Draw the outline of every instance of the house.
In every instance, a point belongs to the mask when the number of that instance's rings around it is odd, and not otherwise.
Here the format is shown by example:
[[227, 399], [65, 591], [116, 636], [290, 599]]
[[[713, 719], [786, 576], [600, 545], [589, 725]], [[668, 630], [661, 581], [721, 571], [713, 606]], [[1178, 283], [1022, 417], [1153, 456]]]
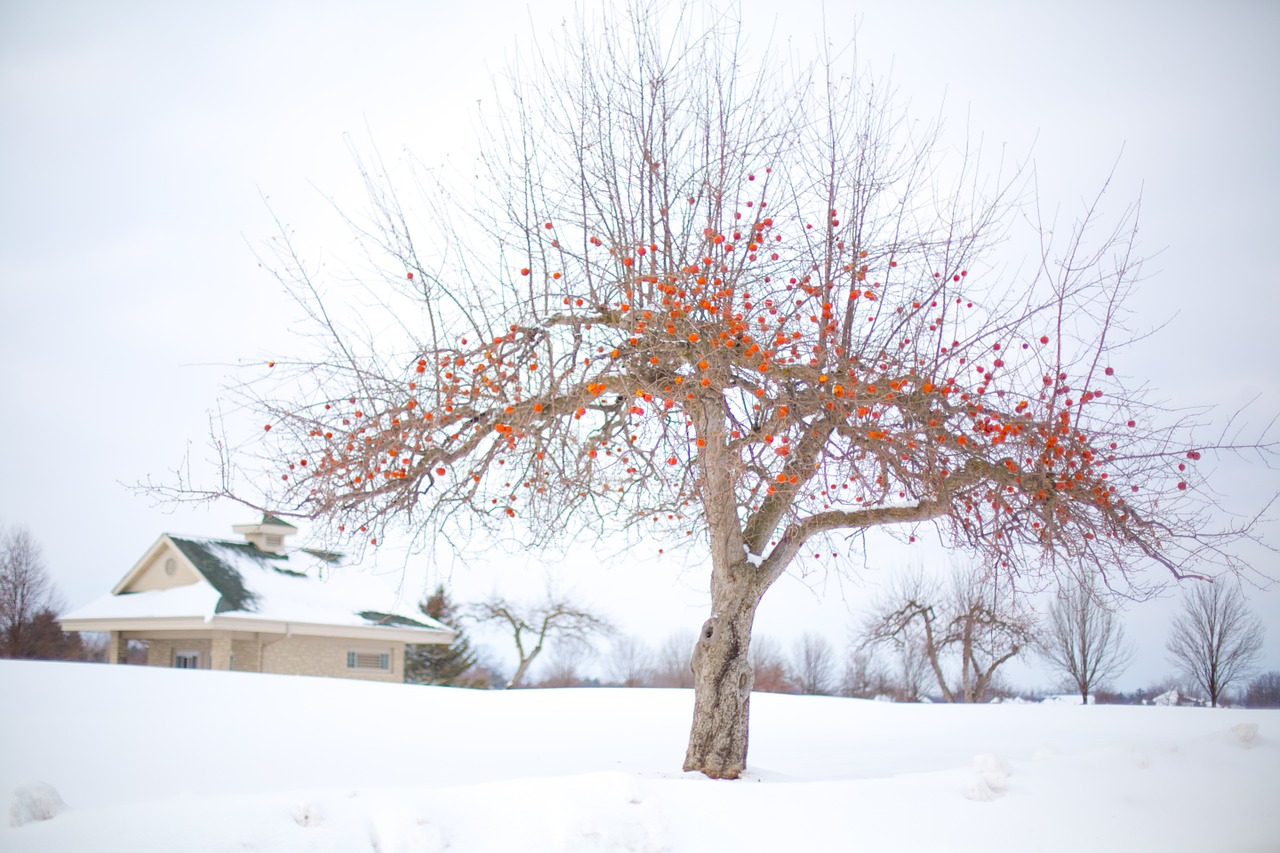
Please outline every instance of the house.
[[296, 527], [268, 514], [258, 523], [233, 526], [233, 531], [245, 537], [240, 541], [187, 538], [163, 534], [107, 595], [58, 619], [64, 631], [109, 632], [108, 662], [123, 663], [130, 640], [146, 643], [148, 665], [288, 674], [348, 677], [393, 682], [403, 682], [405, 644], [450, 643], [456, 634], [356, 567], [345, 565], [340, 555], [320, 550], [289, 548], [285, 540], [297, 532]]

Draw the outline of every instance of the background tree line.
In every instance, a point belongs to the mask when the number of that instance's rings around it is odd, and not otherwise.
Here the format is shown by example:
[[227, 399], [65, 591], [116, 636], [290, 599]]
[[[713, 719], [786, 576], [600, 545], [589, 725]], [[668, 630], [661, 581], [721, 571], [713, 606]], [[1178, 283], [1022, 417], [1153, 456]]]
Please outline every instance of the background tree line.
[[[1267, 672], [1251, 680], [1262, 645], [1264, 626], [1248, 609], [1238, 587], [1222, 581], [1190, 588], [1174, 621], [1165, 648], [1178, 674], [1127, 695], [1109, 689], [1133, 659], [1134, 646], [1124, 631], [1122, 620], [1096, 580], [1087, 575], [1065, 584], [1039, 613], [998, 576], [970, 566], [938, 579], [918, 569], [900, 574], [851, 629], [843, 651], [820, 633], [805, 632], [788, 648], [770, 635], [754, 636], [749, 656], [757, 691], [886, 699], [897, 701], [981, 702], [1018, 695], [999, 669], [1017, 658], [1030, 656], [1057, 677], [1061, 690], [1079, 695], [1081, 702], [1217, 704], [1233, 701], [1253, 707], [1280, 707], [1280, 673]], [[606, 619], [565, 599], [550, 595], [541, 605], [520, 605], [498, 598], [448, 611], [462, 616], [447, 623], [457, 629], [466, 622], [501, 624], [512, 638], [517, 651], [515, 675], [499, 677], [500, 666], [488, 666], [488, 686], [567, 687], [600, 686], [692, 688], [691, 659], [696, 640], [692, 631], [671, 634], [657, 646], [618, 632]], [[546, 664], [534, 672], [530, 664], [548, 647]], [[435, 680], [431, 683], [465, 683], [476, 678], [474, 669], [460, 681]], [[441, 586], [431, 600], [447, 596]]]
[[[999, 668], [1020, 656], [1032, 655], [1060, 679], [1060, 687], [1080, 696], [1082, 702], [1240, 704], [1250, 707], [1280, 707], [1280, 671], [1254, 676], [1265, 633], [1261, 621], [1250, 612], [1239, 586], [1226, 581], [1196, 584], [1185, 592], [1182, 608], [1173, 619], [1166, 649], [1178, 675], [1125, 695], [1108, 689], [1129, 663], [1135, 650], [1097, 580], [1087, 575], [1065, 583], [1043, 611], [1036, 614], [1003, 578], [970, 566], [938, 578], [918, 568], [898, 574], [850, 632], [846, 649], [838, 650], [824, 635], [806, 631], [788, 648], [768, 634], [753, 637], [749, 655], [756, 691], [917, 701], [979, 702], [1016, 695]], [[655, 647], [618, 631], [609, 620], [591, 608], [550, 590], [537, 602], [509, 600], [497, 595], [480, 602], [457, 604], [442, 583], [418, 605], [421, 612], [458, 632], [452, 644], [410, 645], [406, 651], [406, 682], [475, 688], [601, 686], [691, 688], [694, 684], [691, 660], [696, 638], [692, 631], [672, 634]], [[104, 661], [105, 644], [100, 638], [62, 631], [56, 618], [64, 605], [43, 561], [39, 544], [27, 528], [18, 525], [0, 530], [0, 658]], [[504, 668], [497, 655], [473, 644], [468, 627], [493, 626], [515, 646], [514, 668]], [[533, 668], [546, 651], [544, 666]]]

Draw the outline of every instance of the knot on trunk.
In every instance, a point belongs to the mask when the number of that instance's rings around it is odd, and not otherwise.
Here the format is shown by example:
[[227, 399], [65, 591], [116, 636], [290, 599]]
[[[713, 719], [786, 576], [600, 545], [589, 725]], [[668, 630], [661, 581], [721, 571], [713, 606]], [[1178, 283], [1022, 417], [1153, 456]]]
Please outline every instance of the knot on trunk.
[[705, 657], [707, 648], [716, 634], [716, 617], [712, 616], [705, 622], [701, 629], [699, 638], [695, 645], [691, 661], [691, 668], [694, 672], [698, 672]]

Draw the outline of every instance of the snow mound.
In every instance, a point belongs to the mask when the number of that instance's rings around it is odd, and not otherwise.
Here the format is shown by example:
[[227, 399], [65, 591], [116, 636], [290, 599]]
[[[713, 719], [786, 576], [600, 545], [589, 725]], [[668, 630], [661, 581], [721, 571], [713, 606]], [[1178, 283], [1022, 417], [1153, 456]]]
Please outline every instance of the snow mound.
[[1181, 693], [1176, 689], [1172, 689], [1157, 696], [1150, 700], [1150, 705], [1171, 707], [1178, 706], [1208, 707], [1209, 702], [1205, 699], [1199, 698]]
[[566, 789], [562, 802], [573, 802], [563, 815], [564, 821], [563, 849], [568, 853], [666, 853], [672, 849], [662, 812], [650, 802], [635, 778], [627, 774], [604, 773], [585, 776], [566, 783]]
[[1247, 745], [1251, 744], [1255, 738], [1257, 734], [1259, 726], [1255, 723], [1240, 723], [1232, 726], [1231, 730], [1240, 743]]
[[408, 802], [379, 802], [373, 807], [370, 817], [370, 844], [374, 853], [443, 853], [449, 846], [443, 832], [428, 820], [418, 808]]
[[35, 782], [18, 786], [12, 793], [9, 814], [9, 827], [19, 827], [32, 822], [49, 820], [66, 810], [67, 806], [53, 786], [43, 782]]
[[316, 804], [308, 802], [300, 802], [294, 808], [292, 812], [292, 818], [297, 825], [304, 828], [310, 828], [318, 826], [322, 822], [323, 812]]
[[985, 753], [974, 757], [972, 767], [976, 777], [966, 791], [966, 797], [971, 800], [982, 802], [990, 801], [1003, 796], [1007, 789], [1007, 781], [1011, 771], [1007, 762], [997, 754]]

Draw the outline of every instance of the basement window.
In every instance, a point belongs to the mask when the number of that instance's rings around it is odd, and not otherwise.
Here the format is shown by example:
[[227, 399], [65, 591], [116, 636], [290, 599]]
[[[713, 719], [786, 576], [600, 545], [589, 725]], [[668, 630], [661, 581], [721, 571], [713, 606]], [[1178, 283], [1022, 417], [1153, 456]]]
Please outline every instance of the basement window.
[[352, 669], [358, 669], [390, 671], [390, 655], [386, 653], [374, 653], [350, 651], [347, 654], [347, 668]]

